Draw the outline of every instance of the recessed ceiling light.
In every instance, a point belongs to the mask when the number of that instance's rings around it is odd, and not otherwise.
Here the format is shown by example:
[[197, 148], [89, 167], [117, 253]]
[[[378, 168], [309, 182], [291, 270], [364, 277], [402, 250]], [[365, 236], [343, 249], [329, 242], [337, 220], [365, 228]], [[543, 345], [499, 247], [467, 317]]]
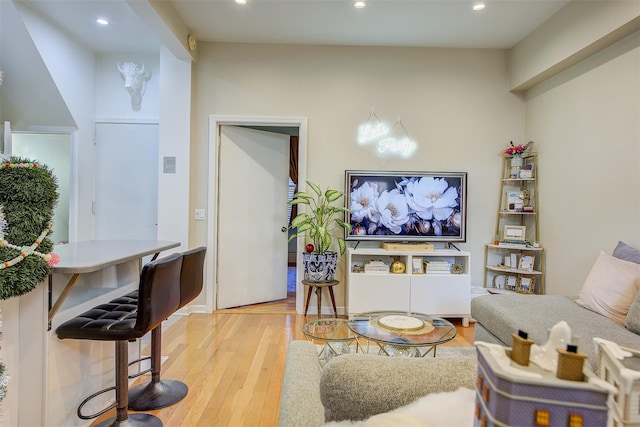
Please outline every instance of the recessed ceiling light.
[[247, 1], [245, 0], [235, 0], [235, 3], [241, 5], [246, 5]]
[[366, 5], [366, 1], [364, 0], [355, 0], [354, 5], [355, 8], [364, 8]]
[[109, 21], [105, 18], [99, 17], [96, 19], [96, 23], [100, 24], [101, 25], [105, 26], [109, 25]]
[[473, 8], [474, 11], [480, 11], [485, 9], [486, 5], [485, 3], [481, 2], [476, 2], [478, 3], [474, 3]]

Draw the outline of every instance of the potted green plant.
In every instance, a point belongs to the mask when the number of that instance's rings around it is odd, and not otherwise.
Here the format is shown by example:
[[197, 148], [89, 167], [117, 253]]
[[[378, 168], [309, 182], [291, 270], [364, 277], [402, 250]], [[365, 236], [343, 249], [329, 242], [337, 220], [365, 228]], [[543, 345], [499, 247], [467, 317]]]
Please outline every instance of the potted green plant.
[[312, 190], [313, 194], [305, 192], [297, 192], [288, 204], [295, 205], [303, 204], [309, 206], [308, 212], [299, 213], [292, 221], [290, 227], [295, 232], [290, 236], [289, 241], [303, 235], [307, 234], [313, 243], [306, 245], [306, 250], [303, 254], [303, 260], [305, 279], [316, 282], [324, 282], [334, 280], [337, 265], [338, 253], [330, 250], [334, 240], [337, 241], [340, 256], [346, 251], [346, 243], [343, 237], [332, 234], [336, 229], [345, 230], [351, 233], [351, 225], [343, 221], [344, 215], [349, 210], [336, 203], [344, 196], [343, 192], [333, 189], [328, 189], [323, 193], [319, 186], [310, 181], [306, 181], [307, 186]]

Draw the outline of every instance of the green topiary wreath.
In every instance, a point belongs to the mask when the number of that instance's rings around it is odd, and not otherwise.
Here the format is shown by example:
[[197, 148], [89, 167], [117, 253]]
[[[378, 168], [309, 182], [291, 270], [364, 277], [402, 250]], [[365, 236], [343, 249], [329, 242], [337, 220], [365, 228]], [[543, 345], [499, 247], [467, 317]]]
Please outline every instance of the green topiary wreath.
[[52, 266], [58, 259], [50, 253], [54, 245], [46, 236], [49, 232], [54, 210], [58, 197], [56, 178], [47, 166], [20, 157], [12, 157], [7, 161], [0, 158], [0, 300], [25, 294], [32, 290], [50, 274]]

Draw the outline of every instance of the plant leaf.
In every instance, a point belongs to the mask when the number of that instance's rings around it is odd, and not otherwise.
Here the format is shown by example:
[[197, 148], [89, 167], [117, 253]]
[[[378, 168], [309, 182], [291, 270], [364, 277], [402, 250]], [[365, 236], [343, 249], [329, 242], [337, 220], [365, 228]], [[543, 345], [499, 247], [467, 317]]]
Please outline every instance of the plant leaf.
[[288, 202], [288, 204], [292, 205], [303, 204], [309, 205], [310, 203], [311, 202], [307, 199], [301, 198], [303, 199], [297, 198], [299, 199], [294, 199]]
[[298, 192], [293, 195], [293, 198], [299, 198], [312, 199], [312, 196], [308, 194], [305, 192]]
[[308, 214], [304, 213], [300, 213], [292, 220], [291, 225], [292, 228], [297, 228], [304, 223], [307, 222], [311, 221], [311, 219]]
[[340, 255], [344, 254], [344, 253], [346, 250], [346, 243], [344, 240], [344, 239], [337, 237], [338, 243]]
[[319, 186], [309, 181], [306, 181], [307, 185], [319, 196], [323, 195]]
[[307, 222], [308, 223], [304, 223], [296, 227], [297, 231], [297, 235], [298, 234], [302, 233], [313, 228], [313, 226], [312, 224]]
[[335, 190], [329, 189], [325, 192], [325, 196], [328, 202], [332, 202], [338, 199], [343, 196], [342, 192]]
[[352, 231], [352, 227], [351, 224], [347, 223], [342, 220], [338, 219], [335, 219], [336, 222], [343, 228], [350, 232]]

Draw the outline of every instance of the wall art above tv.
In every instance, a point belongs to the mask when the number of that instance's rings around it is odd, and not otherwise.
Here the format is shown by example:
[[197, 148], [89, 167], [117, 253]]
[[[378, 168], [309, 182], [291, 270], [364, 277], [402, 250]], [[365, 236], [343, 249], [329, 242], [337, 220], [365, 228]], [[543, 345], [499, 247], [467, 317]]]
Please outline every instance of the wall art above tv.
[[346, 240], [381, 241], [466, 242], [466, 216], [467, 172], [436, 172], [374, 171], [346, 170], [345, 175], [345, 184], [346, 206], [351, 212], [344, 220], [352, 225], [352, 231], [345, 236]]

